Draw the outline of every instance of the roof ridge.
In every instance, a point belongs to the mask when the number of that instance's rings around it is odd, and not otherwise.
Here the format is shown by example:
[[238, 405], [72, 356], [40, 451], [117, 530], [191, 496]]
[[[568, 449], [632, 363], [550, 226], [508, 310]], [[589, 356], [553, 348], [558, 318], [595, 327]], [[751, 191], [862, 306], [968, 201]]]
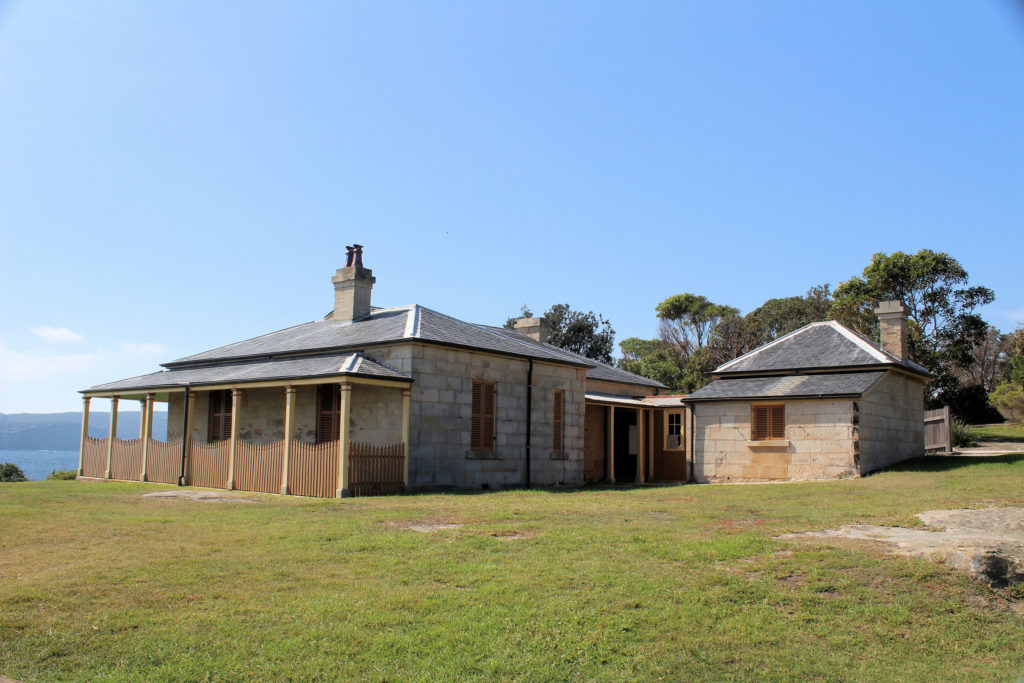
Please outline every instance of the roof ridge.
[[406, 326], [403, 333], [403, 338], [420, 338], [420, 310], [421, 306], [417, 304], [413, 304], [409, 308], [407, 316]]
[[182, 362], [186, 362], [186, 359], [196, 356], [213, 352], [243, 343], [253, 341], [265, 337], [301, 327], [307, 325], [323, 322], [323, 320], [311, 320], [252, 337], [234, 342], [179, 358], [165, 363], [160, 363], [161, 367], [168, 367], [168, 364], [174, 364]]
[[893, 363], [900, 360], [886, 352], [873, 342], [864, 336], [834, 320], [830, 320], [829, 323], [833, 323], [833, 327], [842, 335], [879, 360], [886, 363]]
[[833, 321], [817, 321], [805, 325], [752, 350], [717, 367], [714, 372], [724, 371], [729, 367], [760, 353], [807, 329], [825, 324]]
[[408, 373], [400, 369], [382, 361], [374, 357], [369, 356], [364, 354], [361, 354], [365, 360], [378, 365], [394, 372], [407, 376], [412, 377]]

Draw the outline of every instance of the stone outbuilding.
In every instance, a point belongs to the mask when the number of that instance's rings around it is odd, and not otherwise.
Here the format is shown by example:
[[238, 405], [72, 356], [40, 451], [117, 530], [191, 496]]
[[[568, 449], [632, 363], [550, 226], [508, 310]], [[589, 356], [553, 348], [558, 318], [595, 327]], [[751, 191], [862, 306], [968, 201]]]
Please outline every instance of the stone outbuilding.
[[835, 321], [812, 323], [717, 368], [711, 383], [684, 398], [690, 423], [689, 456], [692, 479], [698, 482], [808, 480], [858, 476], [924, 454], [924, 383], [931, 377], [925, 368], [907, 359], [906, 311], [899, 302], [883, 302], [876, 311], [881, 325], [881, 346]]
[[[221, 488], [326, 496], [447, 488], [495, 488], [537, 485], [579, 485], [591, 481], [686, 479], [680, 399], [648, 400], [666, 388], [659, 383], [546, 343], [548, 328], [546, 319], [520, 319], [514, 330], [466, 322], [417, 304], [383, 309], [370, 305], [375, 276], [362, 262], [362, 246], [349, 247], [347, 264], [334, 275], [334, 308], [325, 318], [164, 363], [164, 371], [85, 389], [80, 476], [184, 483]], [[116, 438], [117, 403], [128, 399], [142, 402], [142, 438], [130, 442]], [[88, 436], [89, 401], [95, 397], [112, 400], [110, 438], [94, 440]], [[168, 441], [152, 438], [153, 402], [168, 403]]]

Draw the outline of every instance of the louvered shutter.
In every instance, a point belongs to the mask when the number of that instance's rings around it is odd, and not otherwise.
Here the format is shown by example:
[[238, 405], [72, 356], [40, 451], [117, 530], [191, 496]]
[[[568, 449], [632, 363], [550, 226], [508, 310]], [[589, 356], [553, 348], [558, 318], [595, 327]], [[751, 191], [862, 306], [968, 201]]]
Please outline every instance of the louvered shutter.
[[752, 432], [751, 436], [752, 440], [766, 440], [768, 437], [768, 426], [769, 422], [768, 415], [768, 406], [753, 406]]
[[495, 384], [474, 379], [472, 388], [471, 435], [471, 449], [475, 451], [492, 451], [494, 447], [495, 425]]
[[553, 400], [553, 437], [552, 450], [556, 453], [562, 452], [563, 436], [563, 390], [555, 390]]
[[209, 398], [209, 408], [208, 441], [212, 443], [230, 438], [231, 430], [231, 418], [232, 396], [230, 390], [210, 391]]
[[318, 411], [317, 424], [317, 443], [336, 441], [338, 438], [340, 414], [340, 387], [336, 385], [319, 385], [317, 396]]
[[785, 416], [784, 405], [777, 405], [775, 406], [769, 406], [770, 417], [769, 434], [769, 439], [785, 439]]

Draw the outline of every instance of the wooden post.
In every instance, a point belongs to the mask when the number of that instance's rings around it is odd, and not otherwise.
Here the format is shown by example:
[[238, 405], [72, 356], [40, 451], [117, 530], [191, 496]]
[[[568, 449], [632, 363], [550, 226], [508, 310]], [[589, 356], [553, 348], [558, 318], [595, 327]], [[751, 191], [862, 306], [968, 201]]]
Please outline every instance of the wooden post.
[[647, 456], [648, 460], [648, 474], [650, 479], [654, 481], [654, 459], [655, 445], [660, 435], [655, 434], [654, 425], [654, 410], [650, 409], [646, 411], [648, 422], [648, 452]]
[[343, 381], [340, 385], [339, 434], [338, 455], [338, 485], [336, 495], [339, 498], [351, 496], [349, 477], [349, 459], [350, 453], [349, 426], [351, 407], [351, 384]]
[[607, 430], [608, 454], [609, 452], [608, 463], [607, 482], [615, 484], [615, 439], [614, 428], [615, 406], [609, 406], [608, 411], [608, 422], [606, 426]]
[[234, 478], [236, 449], [239, 431], [239, 418], [242, 390], [237, 388], [232, 388], [231, 393], [232, 398], [231, 415], [231, 424], [228, 471], [226, 486], [227, 490], [234, 490]]
[[953, 454], [951, 414], [950, 409], [948, 405], [943, 407], [943, 415], [945, 427], [945, 441], [946, 443], [945, 448], [947, 454]]
[[115, 395], [111, 400], [111, 411], [107, 450], [107, 454], [105, 478], [111, 479], [111, 471], [112, 453], [117, 431], [118, 408], [119, 398]]
[[149, 448], [152, 429], [152, 407], [154, 400], [154, 394], [148, 393], [145, 400], [142, 401], [142, 422], [141, 427], [142, 449], [142, 461], [140, 477], [140, 481], [147, 482], [147, 475], [146, 473], [148, 461]]
[[190, 466], [192, 444], [192, 429], [194, 413], [194, 408], [198, 392], [192, 392], [186, 387], [186, 392], [185, 407], [183, 419], [183, 465], [184, 473], [178, 485], [189, 485], [188, 470]]
[[403, 481], [405, 489], [408, 490], [409, 486], [410, 452], [409, 440], [410, 432], [410, 419], [411, 389], [402, 389], [402, 437], [404, 457], [404, 468]]
[[80, 445], [80, 455], [78, 469], [78, 476], [84, 476], [84, 452], [88, 438], [88, 431], [91, 396], [83, 396], [83, 406], [82, 423]]
[[288, 494], [289, 470], [290, 455], [293, 437], [294, 425], [294, 417], [296, 397], [296, 388], [293, 386], [285, 386], [285, 431], [283, 444], [282, 470], [280, 492], [283, 496]]
[[645, 483], [644, 461], [645, 457], [645, 415], [643, 409], [637, 408], [637, 415], [638, 441], [636, 460], [636, 483]]

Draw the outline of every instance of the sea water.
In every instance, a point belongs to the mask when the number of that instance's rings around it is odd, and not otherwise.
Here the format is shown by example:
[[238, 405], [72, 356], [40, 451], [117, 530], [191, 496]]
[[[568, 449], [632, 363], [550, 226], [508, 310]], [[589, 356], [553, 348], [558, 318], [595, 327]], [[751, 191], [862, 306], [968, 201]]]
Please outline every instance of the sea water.
[[45, 480], [52, 470], [75, 470], [78, 465], [79, 455], [78, 451], [14, 450], [0, 450], [0, 463], [13, 463], [19, 466], [28, 480]]

